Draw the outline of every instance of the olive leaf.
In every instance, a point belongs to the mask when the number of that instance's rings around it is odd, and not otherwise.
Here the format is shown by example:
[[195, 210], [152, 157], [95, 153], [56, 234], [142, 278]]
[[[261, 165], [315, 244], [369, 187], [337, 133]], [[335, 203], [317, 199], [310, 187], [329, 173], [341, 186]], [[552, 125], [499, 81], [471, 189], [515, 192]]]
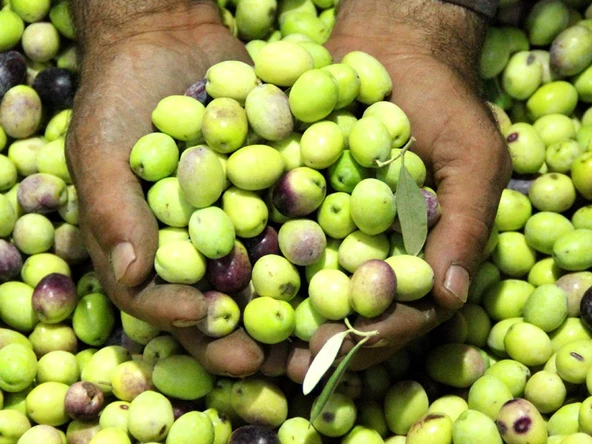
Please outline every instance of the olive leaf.
[[427, 238], [427, 209], [425, 200], [418, 185], [405, 166], [403, 154], [395, 198], [397, 209], [397, 216], [400, 224], [404, 245], [408, 254], [415, 256], [419, 254]]
[[365, 342], [369, 340], [370, 336], [365, 336], [351, 349], [337, 367], [327, 382], [321, 393], [315, 402], [311, 411], [310, 421], [311, 425], [321, 413], [323, 409], [335, 391], [343, 375], [349, 366], [357, 351], [362, 347]]
[[303, 392], [305, 396], [310, 393], [322, 378], [332, 365], [346, 336], [351, 332], [347, 330], [332, 336], [324, 345], [318, 353], [311, 364], [305, 376], [303, 383]]

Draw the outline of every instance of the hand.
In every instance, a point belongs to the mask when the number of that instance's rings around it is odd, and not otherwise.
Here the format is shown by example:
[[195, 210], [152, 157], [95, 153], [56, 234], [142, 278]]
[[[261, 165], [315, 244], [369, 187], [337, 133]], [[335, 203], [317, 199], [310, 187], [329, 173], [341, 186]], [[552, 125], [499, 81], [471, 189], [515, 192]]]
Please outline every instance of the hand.
[[[153, 263], [158, 241], [158, 225], [146, 202], [140, 182], [130, 169], [128, 156], [136, 140], [153, 130], [151, 126], [151, 112], [161, 98], [173, 94], [182, 94], [191, 83], [203, 77], [208, 67], [220, 61], [229, 59], [250, 61], [243, 45], [220, 24], [215, 3], [198, 3], [190, 10], [173, 10], [142, 16], [132, 27], [110, 28], [104, 22], [82, 23], [81, 29], [89, 30], [81, 36], [83, 58], [80, 88], [75, 101], [73, 117], [67, 137], [67, 157], [70, 170], [79, 195], [81, 228], [94, 265], [107, 293], [117, 307], [164, 330], [172, 332], [188, 350], [212, 373], [239, 376], [255, 373], [264, 360], [263, 351], [242, 329], [219, 341], [206, 338], [194, 326], [205, 314], [205, 304], [202, 294], [193, 287], [184, 285], [156, 285], [153, 276]], [[80, 1], [75, 13], [80, 22], [84, 22], [84, 9], [93, 7]], [[109, 24], [117, 21], [107, 14]], [[108, 5], [98, 4], [99, 8], [110, 9]]]
[[[362, 369], [382, 361], [411, 340], [426, 333], [448, 318], [466, 302], [469, 284], [483, 255], [497, 209], [499, 198], [510, 177], [511, 163], [509, 154], [491, 113], [477, 92], [477, 64], [485, 28], [484, 20], [474, 13], [457, 6], [428, 0], [402, 2], [343, 0], [341, 4], [336, 26], [327, 45], [337, 62], [349, 51], [360, 50], [370, 53], [386, 67], [393, 81], [392, 101], [403, 109], [411, 121], [412, 133], [417, 140], [413, 149], [425, 162], [442, 207], [442, 217], [430, 231], [424, 250], [426, 260], [434, 270], [434, 286], [431, 295], [415, 303], [395, 303], [380, 317], [373, 319], [359, 318], [354, 326], [364, 331], [377, 330], [381, 333], [361, 349], [352, 363], [352, 370]], [[297, 343], [288, 359], [287, 373], [294, 381], [302, 381], [311, 359], [330, 336], [345, 329], [344, 324], [329, 323], [320, 327], [310, 342], [310, 349], [304, 344]], [[343, 354], [354, 345], [353, 337], [342, 346]]]

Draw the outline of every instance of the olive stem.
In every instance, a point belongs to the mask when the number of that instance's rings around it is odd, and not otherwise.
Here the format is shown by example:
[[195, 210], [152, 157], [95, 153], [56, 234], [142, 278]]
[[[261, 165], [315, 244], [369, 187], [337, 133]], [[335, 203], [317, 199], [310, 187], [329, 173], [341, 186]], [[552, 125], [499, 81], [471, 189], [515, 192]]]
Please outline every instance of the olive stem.
[[378, 168], [380, 168], [388, 165], [398, 159], [404, 156], [405, 152], [409, 150], [414, 144], [416, 140], [414, 137], [411, 137], [401, 149], [401, 151], [398, 155], [387, 160], [383, 162], [378, 160], [375, 161], [376, 164]]
[[378, 335], [380, 331], [376, 330], [367, 332], [363, 332], [356, 329], [352, 326], [348, 318], [345, 318], [344, 322], [348, 328], [348, 331], [356, 335], [361, 336], [364, 338], [361, 342], [366, 342], [366, 341], [369, 337]]

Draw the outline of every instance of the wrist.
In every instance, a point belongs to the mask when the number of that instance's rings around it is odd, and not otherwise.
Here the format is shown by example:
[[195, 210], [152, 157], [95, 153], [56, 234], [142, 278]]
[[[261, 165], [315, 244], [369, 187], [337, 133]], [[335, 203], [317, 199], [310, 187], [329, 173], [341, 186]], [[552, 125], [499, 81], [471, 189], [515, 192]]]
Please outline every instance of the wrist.
[[115, 0], [107, 2], [96, 0], [71, 0], [71, 4], [73, 19], [78, 35], [79, 45], [83, 53], [95, 50], [100, 50], [139, 35], [160, 33], [175, 34], [190, 40], [197, 33], [193, 32], [201, 26], [222, 25], [219, 10], [214, 0]]
[[462, 72], [464, 76], [476, 70], [481, 48], [488, 25], [485, 17], [461, 6], [436, 0], [367, 0], [363, 2], [356, 0], [342, 0], [339, 9], [336, 24], [332, 34], [333, 38], [354, 38], [361, 42], [368, 41], [367, 49], [385, 47], [390, 54], [417, 57], [430, 57], [449, 66], [454, 70]]

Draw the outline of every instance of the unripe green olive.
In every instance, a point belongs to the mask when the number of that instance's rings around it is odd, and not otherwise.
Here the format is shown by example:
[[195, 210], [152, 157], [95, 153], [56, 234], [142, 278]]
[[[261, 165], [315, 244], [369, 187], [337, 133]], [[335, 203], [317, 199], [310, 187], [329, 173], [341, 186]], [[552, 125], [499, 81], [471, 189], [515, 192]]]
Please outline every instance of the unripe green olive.
[[301, 75], [314, 67], [314, 60], [308, 51], [304, 48], [296, 43], [284, 41], [279, 41], [265, 45], [257, 54], [255, 60], [255, 72], [260, 79], [267, 83], [271, 83], [277, 86], [284, 87], [292, 86]]
[[369, 105], [381, 101], [392, 92], [393, 85], [390, 76], [383, 65], [379, 61], [369, 54], [359, 51], [354, 51], [345, 55], [341, 62], [353, 67], [357, 72], [360, 79], [360, 91], [357, 100], [362, 103]]

